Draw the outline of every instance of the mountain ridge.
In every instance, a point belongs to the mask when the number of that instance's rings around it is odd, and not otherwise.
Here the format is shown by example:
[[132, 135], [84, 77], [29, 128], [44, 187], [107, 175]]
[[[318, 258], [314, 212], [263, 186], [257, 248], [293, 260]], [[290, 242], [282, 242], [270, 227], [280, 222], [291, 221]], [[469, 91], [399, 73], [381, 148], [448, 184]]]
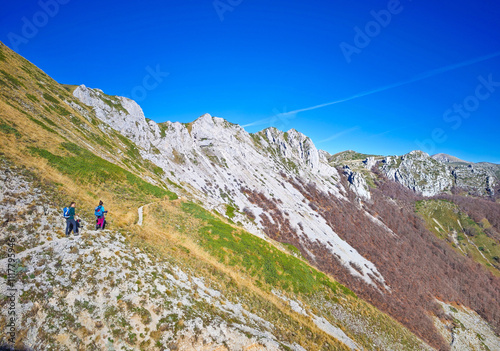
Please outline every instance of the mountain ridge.
[[[297, 350], [304, 344], [313, 349], [345, 347], [335, 341], [339, 338], [319, 331], [320, 325], [331, 332], [340, 327], [350, 339], [365, 348], [413, 349], [409, 346], [385, 346], [369, 329], [377, 330], [393, 317], [414, 334], [436, 349], [453, 349], [446, 340], [468, 336], [480, 348], [481, 338], [468, 330], [461, 332], [452, 326], [451, 316], [463, 309], [469, 311], [498, 331], [499, 306], [495, 291], [499, 290], [498, 244], [500, 236], [500, 221], [494, 195], [478, 191], [486, 186], [482, 168], [450, 169], [420, 151], [397, 157], [356, 157], [345, 164], [332, 159], [303, 134], [269, 129], [253, 134], [223, 119], [204, 115], [189, 124], [174, 122], [159, 124], [146, 119], [138, 105], [87, 87], [74, 90], [80, 99], [0, 45], [6, 59], [0, 61], [3, 72], [0, 78], [0, 125], [2, 157], [36, 172], [40, 184], [49, 183], [55, 206], [60, 206], [72, 197], [89, 208], [101, 197], [113, 209], [110, 224], [129, 240], [141, 244], [139, 250], [154, 250], [157, 258], [178, 259], [236, 295], [243, 295], [251, 313], [274, 312], [260, 316], [272, 319], [279, 340]], [[2, 207], [8, 235], [23, 234], [23, 246], [39, 245], [42, 239], [55, 249], [48, 237], [60, 235], [60, 224], [55, 225], [56, 230], [32, 225], [30, 197], [17, 199], [7, 191], [3, 196], [8, 207]], [[424, 178], [459, 181], [470, 188], [445, 190], [443, 202], [429, 202], [432, 198], [422, 196], [420, 189], [434, 190]], [[352, 317], [350, 322], [330, 314], [353, 295], [364, 317]], [[161, 325], [150, 325], [155, 334], [125, 334], [118, 328], [112, 342], [124, 342], [123, 335], [135, 346], [161, 335]], [[454, 203], [447, 211], [459, 211], [459, 223], [448, 229], [439, 214], [447, 200]], [[125, 320], [147, 315], [128, 294], [116, 307], [134, 304], [129, 311], [123, 310]], [[23, 257], [23, 283], [38, 275], [34, 262]], [[293, 321], [298, 336], [292, 336], [285, 325], [272, 315], [285, 310], [284, 321]], [[8, 210], [10, 201], [24, 209], [18, 219]], [[43, 209], [39, 213], [41, 223], [57, 223], [57, 216], [47, 217]], [[253, 293], [265, 299], [268, 308], [259, 310]], [[179, 307], [178, 315], [189, 320], [192, 310]], [[135, 226], [139, 206], [144, 209], [142, 226]], [[93, 290], [104, 287], [98, 282], [86, 293], [90, 302]], [[357, 323], [367, 323], [374, 318], [370, 328], [356, 329]], [[393, 340], [395, 333], [384, 331], [382, 339]], [[168, 326], [182, 331], [182, 323], [178, 320]], [[157, 340], [165, 346], [180, 339], [166, 339]], [[286, 297], [285, 307], [275, 300], [277, 295]], [[90, 312], [97, 318], [104, 311], [100, 307]], [[11, 170], [15, 184], [23, 176]], [[147, 283], [138, 287], [147, 291], [154, 286]], [[374, 305], [368, 314], [364, 300]], [[126, 264], [114, 255], [112, 259], [120, 265]], [[26, 296], [20, 300], [24, 308], [29, 300]], [[302, 313], [313, 305], [318, 311]], [[496, 340], [493, 332], [486, 337], [492, 342]], [[332, 277], [349, 288], [342, 287], [328, 277]], [[107, 240], [116, 234], [104, 231]], [[233, 278], [219, 278], [221, 271]], [[49, 311], [48, 306], [41, 303], [41, 311]], [[31, 228], [26, 237], [21, 228]], [[135, 112], [131, 117], [125, 105]], [[311, 293], [320, 288], [321, 296]], [[27, 194], [39, 192], [38, 186]], [[50, 268], [54, 275], [60, 267]], [[447, 178], [453, 170], [455, 179]], [[88, 338], [74, 331], [78, 338]], [[85, 276], [77, 281], [86, 284]], [[199, 261], [208, 266], [193, 265]]]
[[[445, 156], [431, 156], [420, 151], [416, 150], [402, 156], [387, 156], [382, 158], [383, 170], [387, 176], [413, 190], [428, 196], [433, 196], [443, 191], [451, 191], [452, 187], [459, 187], [477, 194], [495, 194], [495, 188], [499, 183], [500, 167], [496, 170], [478, 163], [474, 164], [483, 174], [479, 176], [470, 173], [463, 164], [452, 165], [448, 162], [444, 162], [445, 167], [439, 166]], [[326, 151], [317, 149], [312, 140], [305, 135], [293, 129], [286, 132], [280, 131], [274, 127], [269, 127], [252, 134], [245, 131], [243, 127], [219, 117], [213, 117], [209, 114], [204, 114], [188, 124], [191, 131], [196, 124], [197, 128], [195, 138], [208, 140], [215, 134], [222, 134], [217, 128], [234, 128], [236, 134], [242, 133], [258, 137], [263, 137], [269, 142], [278, 147], [278, 151], [285, 159], [289, 159], [292, 151], [299, 150], [298, 159], [305, 161], [307, 165], [324, 173], [330, 173], [324, 165], [329, 162], [335, 166], [351, 164], [363, 159], [374, 158], [373, 155], [359, 154], [353, 151], [346, 151], [332, 156]], [[111, 117], [103, 118], [103, 121], [121, 125], [118, 131], [129, 130], [124, 135], [129, 136], [140, 145], [145, 148], [149, 147], [147, 140], [158, 139], [158, 124], [152, 121], [147, 122], [142, 110], [137, 104], [132, 103], [129, 115], [133, 117], [131, 122], [119, 123]], [[94, 100], [99, 116], [106, 115], [106, 109], [110, 106], [104, 106], [101, 99], [92, 99], [88, 89], [83, 85], [74, 89], [73, 94], [83, 102], [92, 104]], [[365, 180], [355, 176], [350, 176], [351, 184], [357, 193], [364, 198], [369, 198], [368, 187]], [[422, 167], [427, 168], [433, 168], [438, 172], [439, 176], [427, 179], [419, 178], [423, 171]], [[183, 133], [179, 130], [181, 123], [166, 121], [161, 124], [163, 128], [170, 128], [175, 125], [175, 131]], [[409, 169], [415, 167], [415, 162], [420, 162], [424, 165], [413, 172]], [[211, 130], [211, 135], [205, 134], [200, 129]], [[400, 167], [406, 167], [404, 173], [400, 173]], [[437, 158], [441, 160], [438, 164], [432, 162]], [[137, 140], [137, 135], [142, 136], [141, 140]], [[136, 123], [136, 129], [130, 123]], [[288, 143], [291, 135], [292, 144]], [[397, 160], [404, 160], [403, 165]], [[151, 132], [145, 131], [151, 127]]]
[[[339, 236], [327, 214], [318, 215], [318, 204], [312, 199], [317, 198], [321, 201], [324, 193], [341, 201], [353, 201], [363, 206], [363, 202], [372, 203], [370, 186], [380, 181], [380, 176], [372, 172], [361, 160], [354, 160], [342, 170], [339, 164], [329, 162], [328, 154], [317, 149], [311, 139], [300, 133], [286, 133], [271, 127], [251, 135], [239, 126], [206, 114], [186, 127], [171, 122], [166, 125], [176, 125], [181, 129], [169, 128], [163, 142], [157, 141], [155, 145], [160, 149], [160, 155], [156, 157], [145, 153], [144, 157], [166, 170], [170, 170], [176, 183], [196, 188], [194, 195], [208, 207], [224, 213], [228, 207], [232, 208], [231, 219], [240, 223], [248, 230], [258, 236], [266, 235], [276, 240], [291, 243], [312, 263], [330, 272], [337, 272], [342, 281], [351, 285], [360, 277], [363, 284], [356, 283], [357, 293], [375, 288], [380, 294], [375, 301], [385, 300], [383, 292], [392, 292], [392, 287], [386, 283], [387, 277], [380, 273], [376, 264], [365, 259], [367, 252], [358, 251], [345, 236]], [[431, 197], [450, 190], [458, 184], [471, 193], [486, 196], [494, 194], [493, 186], [499, 183], [486, 170], [478, 175], [460, 166], [451, 168], [435, 160], [422, 151], [412, 151], [406, 155], [395, 157], [386, 157], [366, 163], [375, 164], [385, 177], [404, 186], [417, 194]], [[366, 218], [394, 238], [399, 236], [386, 223], [390, 220], [374, 217], [372, 211], [362, 208], [358, 216]], [[307, 183], [315, 184], [316, 189], [309, 189]], [[355, 199], [350, 198], [349, 191], [356, 193]], [[181, 155], [181, 159], [171, 157], [176, 154]], [[342, 268], [331, 269], [339, 263]], [[347, 181], [343, 184], [343, 175]], [[305, 179], [298, 182], [294, 179]], [[339, 206], [333, 203], [329, 206]]]

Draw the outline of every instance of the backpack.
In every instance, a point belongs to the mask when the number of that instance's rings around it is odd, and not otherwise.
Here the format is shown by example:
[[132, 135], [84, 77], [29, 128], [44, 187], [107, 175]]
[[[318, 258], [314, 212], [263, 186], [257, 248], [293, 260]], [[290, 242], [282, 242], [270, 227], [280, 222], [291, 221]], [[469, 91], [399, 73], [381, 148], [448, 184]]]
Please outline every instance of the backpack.
[[63, 216], [66, 220], [67, 219], [70, 217], [69, 214], [69, 207], [65, 207], [63, 210]]
[[99, 217], [103, 216], [103, 211], [102, 206], [99, 206], [95, 208], [95, 213], [94, 211], [95, 216]]

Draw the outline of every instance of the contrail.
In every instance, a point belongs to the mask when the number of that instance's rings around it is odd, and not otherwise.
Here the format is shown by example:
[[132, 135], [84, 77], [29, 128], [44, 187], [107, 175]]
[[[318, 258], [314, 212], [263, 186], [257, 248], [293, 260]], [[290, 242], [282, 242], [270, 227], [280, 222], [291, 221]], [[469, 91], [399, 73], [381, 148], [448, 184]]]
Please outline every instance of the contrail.
[[313, 110], [332, 105], [348, 101], [394, 88], [412, 83], [423, 80], [430, 77], [446, 72], [470, 65], [490, 59], [496, 57], [500, 56], [500, 52], [496, 52], [491, 54], [459, 63], [436, 69], [430, 71], [425, 73], [420, 74], [410, 79], [403, 81], [391, 84], [378, 88], [353, 95], [349, 97], [342, 99], [296, 110], [284, 113], [281, 115], [296, 114], [302, 112]]

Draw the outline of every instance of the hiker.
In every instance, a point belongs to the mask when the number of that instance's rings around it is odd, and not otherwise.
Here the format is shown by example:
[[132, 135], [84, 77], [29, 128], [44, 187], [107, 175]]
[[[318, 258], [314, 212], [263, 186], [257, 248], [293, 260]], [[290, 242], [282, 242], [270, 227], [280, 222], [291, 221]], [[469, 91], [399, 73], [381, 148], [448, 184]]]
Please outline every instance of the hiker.
[[95, 208], [96, 224], [96, 230], [99, 229], [104, 229], [105, 227], [106, 222], [105, 219], [105, 214], [109, 211], [105, 211], [104, 207], [103, 206], [103, 202], [102, 199], [99, 203], [99, 205]]
[[75, 220], [76, 212], [75, 214], [76, 203], [72, 201], [69, 207], [65, 207], [63, 211], [64, 218], [66, 219], [66, 237], [70, 237], [69, 236], [72, 230], [75, 236], [79, 235], [78, 231], [78, 227], [76, 222]]

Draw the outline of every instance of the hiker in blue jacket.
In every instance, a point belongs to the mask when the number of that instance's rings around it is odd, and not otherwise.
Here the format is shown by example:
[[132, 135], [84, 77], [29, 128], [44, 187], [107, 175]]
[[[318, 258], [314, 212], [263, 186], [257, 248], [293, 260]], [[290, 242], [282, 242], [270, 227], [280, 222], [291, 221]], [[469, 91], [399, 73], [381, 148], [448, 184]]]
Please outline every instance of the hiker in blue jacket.
[[71, 202], [70, 206], [64, 209], [64, 216], [66, 219], [66, 237], [70, 237], [69, 236], [72, 230], [73, 231], [75, 236], [79, 235], [78, 230], [77, 224], [75, 220], [76, 213], [75, 212], [76, 204], [75, 202]]
[[99, 205], [95, 208], [96, 224], [96, 230], [99, 229], [104, 229], [105, 225], [105, 213], [107, 213], [108, 212], [104, 210], [103, 203], [102, 199], [99, 203]]

